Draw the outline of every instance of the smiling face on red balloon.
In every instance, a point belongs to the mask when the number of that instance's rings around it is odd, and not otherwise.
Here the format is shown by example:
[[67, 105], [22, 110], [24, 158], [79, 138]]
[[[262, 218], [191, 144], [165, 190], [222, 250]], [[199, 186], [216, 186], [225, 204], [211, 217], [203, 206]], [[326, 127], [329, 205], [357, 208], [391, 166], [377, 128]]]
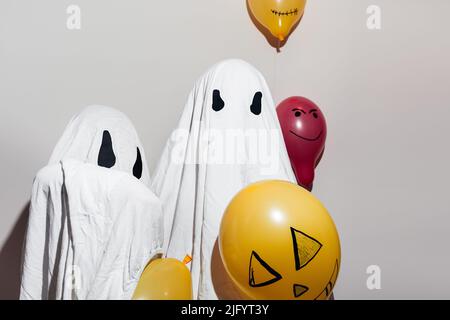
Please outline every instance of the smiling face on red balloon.
[[314, 102], [302, 97], [290, 97], [280, 103], [277, 108], [277, 112], [289, 156], [297, 178], [297, 182], [308, 190], [311, 190], [314, 178], [314, 170], [320, 159], [324, 150], [327, 132], [326, 121], [324, 116], [319, 108]]

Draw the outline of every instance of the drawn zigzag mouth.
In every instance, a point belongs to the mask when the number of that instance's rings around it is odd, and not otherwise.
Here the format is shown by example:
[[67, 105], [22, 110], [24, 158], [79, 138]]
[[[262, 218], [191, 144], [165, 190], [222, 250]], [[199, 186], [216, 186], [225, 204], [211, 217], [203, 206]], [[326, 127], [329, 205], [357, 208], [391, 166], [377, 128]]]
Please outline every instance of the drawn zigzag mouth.
[[298, 14], [298, 10], [297, 8], [286, 11], [279, 11], [272, 9], [271, 11], [274, 15], [281, 16], [285, 16], [296, 15]]

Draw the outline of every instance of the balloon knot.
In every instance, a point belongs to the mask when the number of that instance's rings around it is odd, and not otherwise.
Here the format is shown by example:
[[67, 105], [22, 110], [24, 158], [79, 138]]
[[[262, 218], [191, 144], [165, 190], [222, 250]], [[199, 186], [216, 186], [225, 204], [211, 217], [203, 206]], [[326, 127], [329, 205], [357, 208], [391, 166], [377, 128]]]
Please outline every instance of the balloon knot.
[[183, 260], [183, 263], [186, 265], [192, 261], [192, 257], [190, 255], [186, 255]]

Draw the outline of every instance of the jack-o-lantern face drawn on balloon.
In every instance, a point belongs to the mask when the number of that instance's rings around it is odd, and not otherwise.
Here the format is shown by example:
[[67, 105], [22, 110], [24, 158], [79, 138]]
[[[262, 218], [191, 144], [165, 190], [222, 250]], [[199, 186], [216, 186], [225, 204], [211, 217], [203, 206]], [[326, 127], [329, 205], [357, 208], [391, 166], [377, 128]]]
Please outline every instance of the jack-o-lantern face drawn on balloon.
[[303, 16], [306, 4], [306, 0], [248, 0], [248, 6], [251, 12], [258, 22], [268, 30], [269, 30], [272, 35], [280, 41], [285, 41], [295, 26], [300, 21]]
[[255, 183], [241, 190], [233, 199], [227, 208], [222, 221], [219, 239], [220, 252], [225, 268], [244, 298], [259, 299], [277, 299], [324, 300], [329, 298], [337, 280], [340, 263], [340, 250], [339, 237], [333, 221], [324, 207], [311, 193], [295, 184], [283, 181], [272, 180]]
[[[318, 254], [323, 245], [320, 242], [304, 233], [291, 227], [291, 232], [293, 244], [293, 254], [295, 262], [295, 270], [298, 271], [307, 266], [310, 261]], [[252, 251], [249, 266], [249, 286], [257, 288], [270, 285], [282, 279], [282, 275], [272, 268], [269, 263], [263, 260], [257, 252]], [[336, 260], [335, 267], [329, 281], [323, 291], [314, 300], [326, 300], [332, 292], [332, 290], [337, 279], [338, 269], [338, 260]], [[305, 284], [293, 283], [293, 297], [298, 298], [307, 292], [310, 289]]]
[[327, 127], [325, 118], [319, 107], [315, 103], [308, 99], [301, 97], [290, 97], [281, 102], [277, 108], [277, 112], [286, 146], [291, 162], [293, 168], [296, 175], [298, 184], [311, 191], [312, 189], [315, 168], [319, 162], [323, 154], [327, 135]]

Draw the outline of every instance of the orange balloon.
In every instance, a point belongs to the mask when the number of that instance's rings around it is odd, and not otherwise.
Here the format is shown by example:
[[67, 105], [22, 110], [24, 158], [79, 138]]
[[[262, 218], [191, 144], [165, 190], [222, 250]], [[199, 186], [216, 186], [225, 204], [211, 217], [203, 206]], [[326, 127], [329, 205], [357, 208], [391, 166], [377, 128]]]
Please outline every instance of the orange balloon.
[[232, 200], [226, 209], [221, 224], [219, 238], [219, 249], [227, 273], [245, 297], [252, 299], [280, 299], [325, 300], [330, 297], [338, 276], [340, 264], [340, 242], [334, 222], [322, 204], [310, 192], [295, 184], [284, 181], [262, 181], [248, 186], [239, 192]]
[[271, 32], [271, 34], [280, 41], [284, 41], [289, 35], [294, 27], [300, 20], [303, 16], [306, 4], [306, 0], [248, 0], [248, 5], [251, 12], [258, 22]]
[[163, 259], [157, 259], [150, 262], [146, 267], [143, 272], [133, 295], [133, 300], [192, 300], [192, 283], [189, 269], [187, 268], [185, 264], [176, 259], [168, 258]]

